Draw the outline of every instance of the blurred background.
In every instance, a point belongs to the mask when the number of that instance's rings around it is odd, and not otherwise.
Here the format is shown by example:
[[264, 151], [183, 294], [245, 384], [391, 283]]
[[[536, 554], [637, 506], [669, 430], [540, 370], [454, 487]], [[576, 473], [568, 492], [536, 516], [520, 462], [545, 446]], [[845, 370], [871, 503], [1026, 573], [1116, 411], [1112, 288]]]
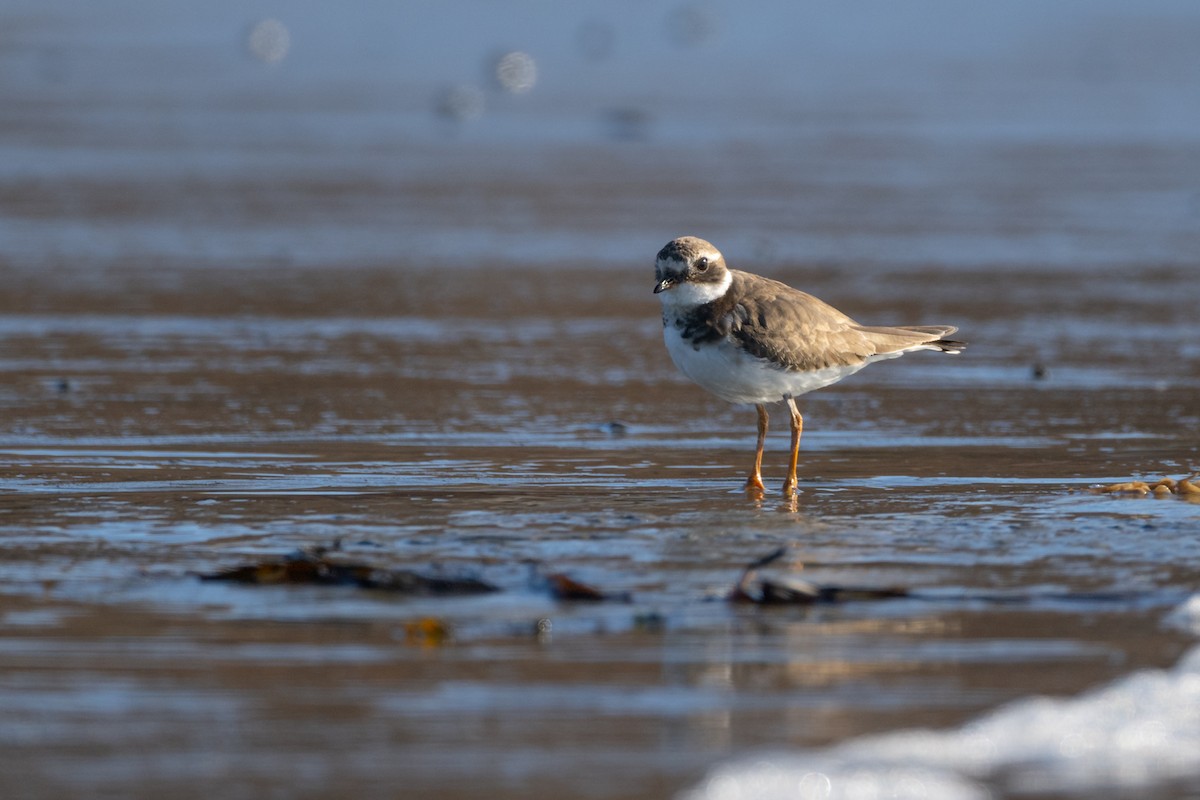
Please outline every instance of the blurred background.
[[981, 267], [1190, 262], [1200, 242], [1200, 48], [1200, 11], [1187, 0], [1026, 2], [964, 5], [943, 0], [776, 3], [668, 2], [563, 5], [538, 0], [331, 4], [318, 2], [167, 4], [137, 1], [45, 3], [13, 0], [0, 13], [0, 269], [97, 269], [128, 262], [197, 266], [529, 263], [638, 271], [643, 283], [656, 249], [675, 235], [698, 234], [717, 242], [732, 262]]

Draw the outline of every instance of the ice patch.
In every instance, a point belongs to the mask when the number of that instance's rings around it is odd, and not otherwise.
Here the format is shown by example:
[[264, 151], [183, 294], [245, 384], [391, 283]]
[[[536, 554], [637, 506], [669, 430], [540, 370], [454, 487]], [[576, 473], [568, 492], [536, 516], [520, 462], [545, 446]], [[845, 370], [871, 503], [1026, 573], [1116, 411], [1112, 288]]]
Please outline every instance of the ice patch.
[[[992, 787], [1006, 792], [1074, 792], [1142, 788], [1177, 781], [1200, 781], [1200, 649], [1197, 645], [1172, 669], [1139, 671], [1100, 688], [1069, 699], [1038, 697], [1013, 702], [959, 728], [946, 731], [910, 730], [852, 740], [826, 749], [735, 761], [714, 770], [702, 784], [683, 796], [688, 800], [783, 799], [804, 800], [872, 800], [876, 798], [924, 798], [928, 800], [975, 800], [992, 797]], [[1200, 599], [1194, 597], [1175, 612], [1189, 611], [1192, 624], [1200, 624]]]

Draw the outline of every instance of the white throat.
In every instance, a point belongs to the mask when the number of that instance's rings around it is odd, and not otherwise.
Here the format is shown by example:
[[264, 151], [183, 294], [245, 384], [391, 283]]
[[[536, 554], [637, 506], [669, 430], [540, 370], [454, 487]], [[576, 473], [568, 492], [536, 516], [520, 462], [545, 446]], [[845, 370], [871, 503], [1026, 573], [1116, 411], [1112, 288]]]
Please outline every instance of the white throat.
[[725, 295], [732, 283], [732, 273], [727, 271], [719, 283], [708, 283], [698, 284], [690, 282], [681, 283], [666, 291], [659, 293], [660, 302], [664, 308], [677, 309], [692, 308], [709, 303]]

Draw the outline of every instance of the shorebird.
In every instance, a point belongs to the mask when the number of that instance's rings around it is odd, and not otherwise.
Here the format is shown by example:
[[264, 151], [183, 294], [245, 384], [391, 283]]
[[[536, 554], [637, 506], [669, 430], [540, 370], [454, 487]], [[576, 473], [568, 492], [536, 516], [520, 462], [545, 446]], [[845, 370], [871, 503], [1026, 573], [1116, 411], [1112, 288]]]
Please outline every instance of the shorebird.
[[766, 493], [760, 470], [769, 418], [765, 404], [783, 401], [790, 412], [791, 440], [789, 467], [783, 490], [786, 497], [794, 496], [797, 483], [796, 472], [803, 421], [794, 398], [837, 382], [873, 362], [893, 358], [915, 350], [933, 350], [957, 355], [966, 345], [946, 338], [958, 328], [944, 325], [887, 327], [865, 326], [817, 298], [775, 280], [727, 267], [721, 252], [704, 239], [688, 236], [670, 241], [657, 255], [654, 293], [660, 297], [665, 344], [675, 365], [691, 380], [723, 400], [737, 404], [754, 404], [758, 415], [756, 455], [746, 483], [747, 492], [760, 498]]

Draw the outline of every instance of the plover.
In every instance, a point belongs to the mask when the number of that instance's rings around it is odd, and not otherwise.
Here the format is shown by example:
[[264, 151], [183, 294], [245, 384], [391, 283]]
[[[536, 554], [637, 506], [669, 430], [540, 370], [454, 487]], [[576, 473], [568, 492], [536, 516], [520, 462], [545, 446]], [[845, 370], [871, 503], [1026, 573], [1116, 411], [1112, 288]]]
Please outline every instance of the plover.
[[737, 404], [754, 404], [758, 417], [756, 455], [745, 489], [761, 498], [765, 490], [760, 473], [768, 422], [767, 403], [786, 402], [791, 422], [791, 446], [788, 473], [783, 488], [786, 497], [795, 494], [798, 451], [803, 422], [795, 397], [832, 384], [874, 362], [919, 349], [958, 354], [966, 344], [945, 338], [958, 329], [947, 325], [886, 327], [864, 326], [817, 298], [774, 280], [727, 267], [721, 252], [705, 240], [688, 236], [670, 241], [657, 255], [654, 292], [661, 300], [665, 344], [674, 363], [688, 378], [723, 400]]

